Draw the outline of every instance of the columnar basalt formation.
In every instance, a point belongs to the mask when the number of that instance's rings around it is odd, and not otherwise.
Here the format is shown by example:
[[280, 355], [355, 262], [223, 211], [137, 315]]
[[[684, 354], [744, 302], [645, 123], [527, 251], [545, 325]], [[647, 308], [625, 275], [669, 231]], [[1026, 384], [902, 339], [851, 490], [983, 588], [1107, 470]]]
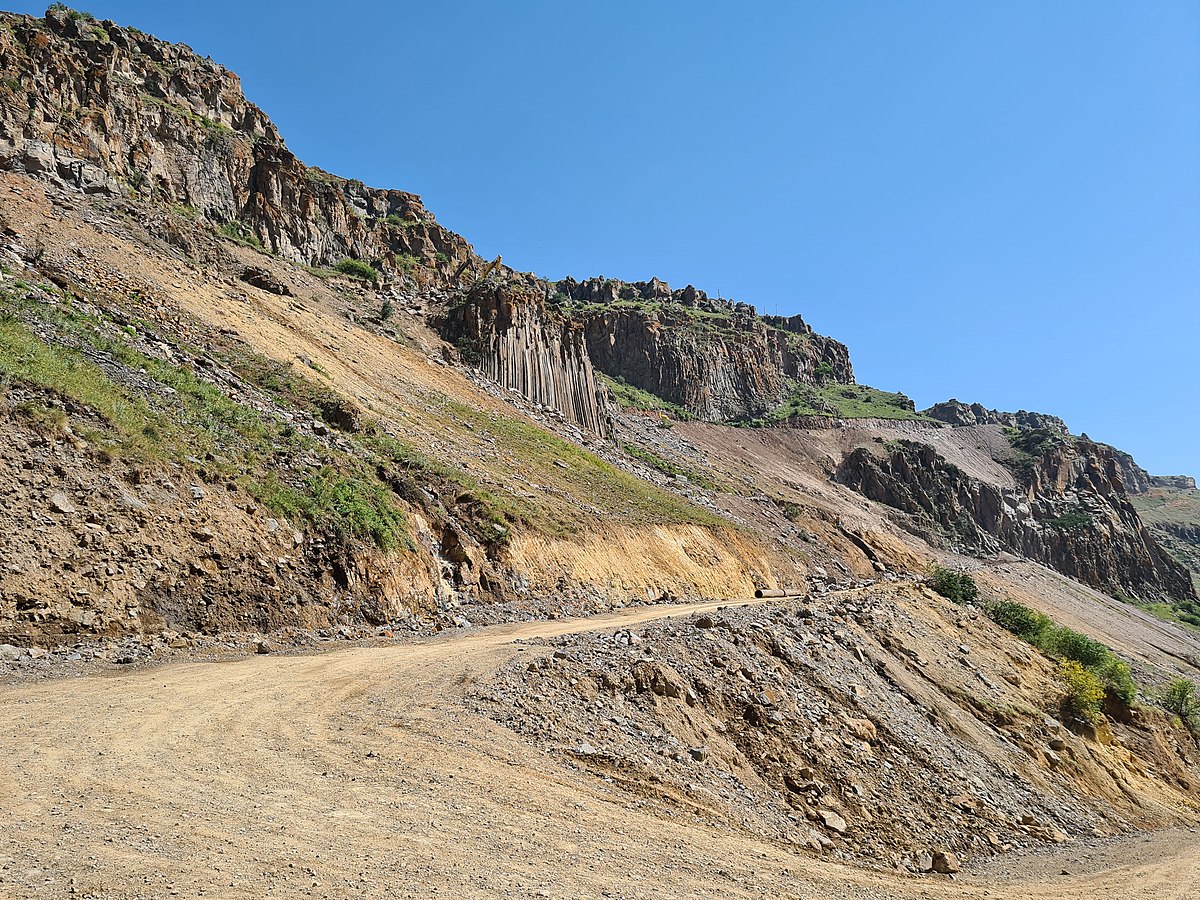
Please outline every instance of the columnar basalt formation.
[[596, 434], [608, 433], [610, 415], [604, 394], [598, 386], [580, 328], [570, 321], [548, 315], [535, 283], [518, 279], [481, 285], [470, 292], [464, 302], [450, 310], [443, 332], [457, 343], [464, 357], [494, 381], [521, 394], [529, 401], [560, 411], [567, 419]]

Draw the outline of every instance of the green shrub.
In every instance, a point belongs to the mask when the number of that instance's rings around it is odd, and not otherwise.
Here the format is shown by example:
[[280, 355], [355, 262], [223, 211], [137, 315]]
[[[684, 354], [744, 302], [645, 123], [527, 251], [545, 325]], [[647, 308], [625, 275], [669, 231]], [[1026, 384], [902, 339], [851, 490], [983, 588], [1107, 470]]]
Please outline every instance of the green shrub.
[[1079, 666], [1096, 678], [1105, 694], [1127, 705], [1133, 702], [1137, 694], [1137, 687], [1133, 680], [1129, 666], [1113, 654], [1108, 646], [1068, 627], [1058, 625], [1049, 617], [1017, 602], [1008, 599], [991, 602], [987, 607], [987, 615], [997, 624], [1064, 664], [1068, 663]]
[[345, 258], [334, 267], [338, 272], [344, 275], [365, 281], [376, 282], [379, 277], [378, 271], [367, 262], [350, 258]]
[[389, 320], [394, 313], [394, 305], [390, 299], [385, 299], [382, 303], [380, 311], [380, 321], [385, 322]]
[[1108, 659], [1094, 670], [1104, 683], [1106, 694], [1119, 700], [1127, 706], [1133, 703], [1137, 695], [1137, 687], [1132, 678], [1130, 667], [1123, 661], [1110, 654]]
[[1039, 647], [1051, 655], [1062, 658], [1075, 661], [1088, 668], [1095, 669], [1106, 663], [1111, 658], [1111, 652], [1106, 645], [1065, 626], [1058, 626], [1044, 633], [1044, 638], [1039, 643]]
[[1164, 708], [1179, 717], [1182, 723], [1193, 732], [1200, 732], [1200, 696], [1194, 682], [1182, 677], [1178, 677], [1166, 685], [1160, 693], [1159, 701]]
[[928, 583], [935, 592], [957, 604], [962, 604], [973, 602], [978, 596], [978, 588], [973, 578], [967, 573], [954, 571], [935, 564], [930, 567], [928, 579]]
[[1005, 599], [993, 602], [987, 606], [987, 614], [998, 625], [1028, 642], [1036, 644], [1038, 636], [1053, 627], [1053, 621], [1047, 616], [1015, 601]]
[[1105, 687], [1100, 677], [1073, 660], [1061, 660], [1059, 665], [1057, 674], [1066, 690], [1061, 702], [1061, 709], [1064, 717], [1090, 723], [1096, 723], [1102, 720], [1101, 704], [1105, 694]]

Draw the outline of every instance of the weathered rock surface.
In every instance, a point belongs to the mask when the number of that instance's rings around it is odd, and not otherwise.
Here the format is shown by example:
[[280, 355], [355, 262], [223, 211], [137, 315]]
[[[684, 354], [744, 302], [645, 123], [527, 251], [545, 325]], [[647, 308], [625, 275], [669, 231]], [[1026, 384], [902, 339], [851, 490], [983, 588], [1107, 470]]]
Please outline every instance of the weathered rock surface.
[[461, 304], [449, 310], [443, 332], [458, 345], [463, 357], [504, 387], [517, 391], [527, 400], [560, 411], [569, 420], [596, 434], [608, 432], [610, 415], [605, 393], [599, 388], [581, 330], [576, 324], [548, 314], [535, 279], [514, 280], [486, 283], [475, 288]]
[[183, 45], [172, 45], [138, 31], [53, 9], [43, 19], [7, 14], [0, 35], [0, 167], [36, 176], [92, 194], [131, 197], [173, 204], [258, 241], [285, 258], [316, 265], [332, 265], [347, 257], [376, 260], [388, 272], [404, 269], [397, 257], [416, 256], [449, 271], [474, 255], [465, 240], [439, 226], [413, 193], [376, 189], [305, 166], [289, 151], [269, 118], [244, 97], [238, 76]]
[[937, 404], [921, 412], [925, 416], [957, 426], [968, 426], [993, 424], [1016, 428], [1035, 429], [1043, 429], [1056, 434], [1067, 435], [1069, 432], [1063, 420], [1055, 416], [1022, 410], [1015, 412], [1004, 412], [988, 409], [977, 403], [967, 404], [954, 399]]
[[907, 513], [909, 527], [928, 536], [939, 530], [972, 551], [991, 554], [1004, 549], [1034, 559], [1109, 593], [1120, 592], [1144, 599], [1194, 598], [1187, 570], [1163, 551], [1144, 526], [1123, 490], [1119, 462], [1110, 448], [1080, 438], [1052, 442], [1020, 472], [1016, 491], [971, 477], [941, 457], [931, 445], [904, 440], [876, 450], [861, 447], [848, 454], [837, 469], [837, 479], [866, 496]]
[[570, 278], [552, 285], [551, 297], [563, 314], [582, 328], [593, 364], [602, 372], [672, 403], [698, 418], [713, 421], [743, 420], [759, 416], [786, 398], [796, 383], [853, 382], [853, 374], [847, 349], [843, 344], [817, 334], [799, 317], [762, 317], [748, 304], [711, 298], [691, 286], [676, 290], [659, 280], [630, 283], [596, 277], [579, 283]]
[[[698, 628], [699, 620], [665, 620], [640, 630], [572, 636], [529, 651], [475, 691], [477, 707], [543, 747], [665, 809], [662, 814], [723, 820], [799, 849], [877, 866], [952, 874], [967, 860], [1090, 834], [1097, 825], [1118, 831], [1144, 814], [1138, 794], [1158, 790], [1143, 774], [1152, 756], [1178, 773], [1198, 763], [1194, 747], [1185, 748], [1186, 762], [1167, 749], [1149, 750], [1141, 728], [1115, 723], [1125, 746], [1087, 741], [1036, 710], [1053, 675], [1054, 665], [1002, 630], [912, 586], [878, 584], [870, 588], [709, 614], [710, 627]], [[1066, 765], [1054, 766], [1044, 748], [1058, 738]], [[974, 647], [969, 661], [957, 649], [966, 640]], [[1022, 673], [1016, 684], [1004, 678], [1016, 665]]]

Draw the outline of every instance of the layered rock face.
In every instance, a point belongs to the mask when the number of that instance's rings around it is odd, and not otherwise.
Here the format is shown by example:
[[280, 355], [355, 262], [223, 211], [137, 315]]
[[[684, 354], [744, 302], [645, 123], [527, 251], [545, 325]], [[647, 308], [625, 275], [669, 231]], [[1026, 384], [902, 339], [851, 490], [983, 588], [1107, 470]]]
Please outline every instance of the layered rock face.
[[968, 404], [952, 399], [933, 406], [923, 411], [923, 415], [955, 426], [998, 425], [1015, 428], [1044, 430], [1055, 434], [1064, 435], [1069, 434], [1069, 430], [1061, 418], [1050, 415], [1022, 410], [1015, 412], [1004, 412], [992, 409], [990, 410], [977, 403]]
[[853, 382], [853, 372], [845, 345], [816, 333], [799, 317], [760, 317], [752, 305], [711, 298], [691, 286], [675, 291], [659, 279], [634, 283], [598, 278], [580, 282], [569, 278], [552, 285], [553, 296], [565, 316], [582, 328], [589, 353], [598, 370], [679, 406], [698, 418], [711, 421], [734, 421], [754, 418], [775, 406], [789, 395], [796, 383]]
[[908, 513], [911, 530], [935, 537], [938, 531], [951, 535], [967, 549], [985, 553], [1007, 550], [1044, 563], [1071, 577], [1110, 593], [1119, 592], [1146, 599], [1195, 598], [1187, 571], [1161, 549], [1142, 523], [1124, 491], [1118, 461], [1109, 447], [1080, 439], [1053, 444], [1019, 476], [1019, 490], [1006, 489], [971, 477], [944, 459], [929, 445], [899, 440], [882, 456], [862, 447], [847, 455], [837, 471], [837, 479], [873, 500]]
[[448, 270], [473, 256], [467, 241], [439, 226], [413, 193], [375, 189], [304, 166], [286, 147], [268, 116], [244, 98], [237, 75], [181, 45], [172, 45], [136, 31], [64, 10], [51, 10], [44, 19], [4, 14], [0, 38], [0, 167], [52, 180], [94, 194], [157, 201], [179, 206], [261, 242], [282, 257], [309, 264], [330, 265], [348, 257], [375, 260], [384, 271], [400, 271], [406, 256], [422, 257]]
[[599, 388], [580, 328], [572, 322], [549, 316], [533, 281], [514, 280], [484, 284], [472, 290], [463, 303], [449, 310], [443, 332], [458, 345], [465, 359], [479, 367], [484, 374], [505, 387], [517, 391], [529, 401], [558, 410], [569, 420], [596, 434], [608, 432], [610, 416], [604, 393]]
[[1150, 486], [1160, 488], [1184, 491], [1197, 489], [1196, 479], [1192, 476], [1180, 475], [1174, 475], [1172, 476], [1150, 476]]

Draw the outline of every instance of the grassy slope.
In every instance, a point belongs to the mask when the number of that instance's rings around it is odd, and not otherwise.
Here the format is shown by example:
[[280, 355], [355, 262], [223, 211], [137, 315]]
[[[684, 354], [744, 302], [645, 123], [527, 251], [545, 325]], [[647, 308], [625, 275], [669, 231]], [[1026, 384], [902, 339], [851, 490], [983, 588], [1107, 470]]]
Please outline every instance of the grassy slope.
[[[284, 422], [231, 399], [214, 384], [197, 378], [189, 369], [147, 354], [137, 325], [118, 325], [97, 306], [73, 302], [52, 287], [16, 284], [0, 296], [0, 379], [41, 387], [96, 411], [109, 427], [83, 437], [108, 454], [142, 462], [169, 461], [206, 470], [210, 477], [231, 478], [275, 512], [392, 550], [409, 542], [402, 501], [451, 508], [488, 544], [506, 541], [514, 524], [560, 538], [586, 530], [598, 520], [630, 524], [690, 523], [723, 527], [729, 522], [629, 473], [517, 416], [470, 406], [433, 392], [409, 408], [405, 434], [390, 433], [386, 422], [367, 422], [358, 432], [341, 436], [355, 443], [353, 452], [342, 452], [295, 431]], [[212, 355], [264, 394], [270, 405], [317, 415], [341, 403], [336, 394], [239, 345]], [[300, 456], [319, 459], [319, 468], [280, 465]], [[430, 452], [442, 434], [454, 441], [449, 452]], [[29, 409], [28, 415], [51, 419], [58, 411]]]
[[830, 416], [838, 418], [876, 418], [896, 420], [925, 420], [923, 416], [910, 409], [911, 404], [904, 394], [881, 391], [866, 385], [829, 383], [817, 386], [798, 385], [790, 397], [755, 424], [769, 424], [795, 417], [810, 416]]

